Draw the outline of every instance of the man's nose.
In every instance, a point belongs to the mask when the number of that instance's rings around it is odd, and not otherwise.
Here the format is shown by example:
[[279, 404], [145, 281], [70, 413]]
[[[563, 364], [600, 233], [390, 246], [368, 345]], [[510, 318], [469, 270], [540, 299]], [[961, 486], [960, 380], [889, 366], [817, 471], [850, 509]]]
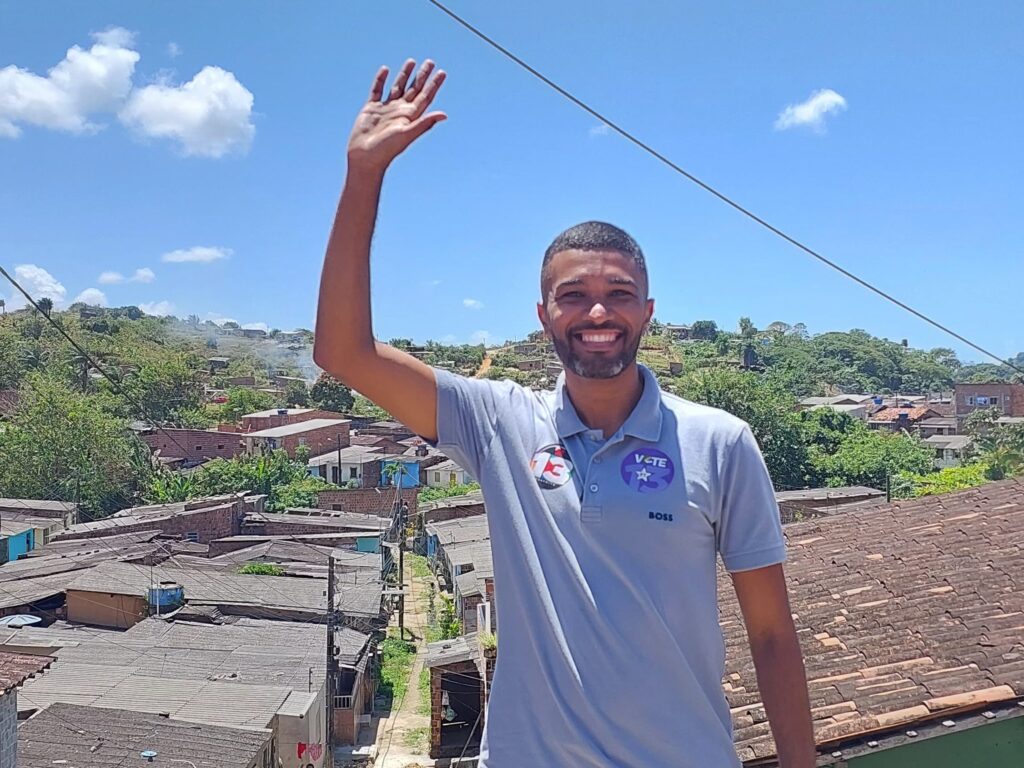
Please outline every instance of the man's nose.
[[603, 322], [607, 320], [608, 314], [606, 308], [599, 301], [592, 306], [588, 315], [590, 319], [596, 322]]

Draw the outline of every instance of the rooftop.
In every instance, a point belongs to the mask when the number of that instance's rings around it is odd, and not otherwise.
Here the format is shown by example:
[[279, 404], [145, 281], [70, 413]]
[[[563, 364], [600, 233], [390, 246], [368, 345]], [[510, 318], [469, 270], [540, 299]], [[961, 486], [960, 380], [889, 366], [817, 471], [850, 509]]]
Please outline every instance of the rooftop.
[[262, 438], [279, 438], [333, 426], [351, 423], [346, 419], [333, 419], [319, 418], [295, 423], [251, 432], [246, 434], [247, 438], [257, 437]]
[[973, 443], [973, 439], [968, 435], [933, 435], [923, 440], [924, 443], [937, 449], [961, 450], [969, 446]]
[[79, 768], [118, 768], [125, 763], [132, 764], [141, 762], [140, 753], [146, 749], [157, 753], [151, 764], [169, 766], [179, 763], [192, 763], [199, 768], [244, 768], [257, 763], [261, 751], [271, 742], [271, 731], [241, 729], [189, 723], [151, 714], [57, 702], [22, 724], [18, 730], [18, 768], [51, 768], [55, 765], [73, 765]]
[[72, 575], [77, 576], [67, 586], [68, 590], [139, 596], [145, 596], [149, 587], [155, 582], [167, 581], [179, 584], [184, 588], [186, 601], [193, 603], [256, 607], [266, 609], [298, 612], [315, 616], [322, 615], [326, 608], [325, 583], [318, 579], [242, 575], [213, 570], [184, 569], [159, 565], [150, 569], [119, 562], [108, 562]]
[[160, 531], [142, 531], [96, 538], [53, 540], [41, 547], [37, 547], [29, 556], [0, 566], [0, 587], [6, 582], [62, 573], [89, 568], [99, 563], [114, 560], [130, 561], [144, 558], [160, 550], [161, 544], [155, 541]]
[[475, 661], [480, 654], [478, 637], [476, 633], [470, 633], [452, 639], [444, 640], [428, 644], [424, 660], [424, 667], [431, 668], [460, 662]]
[[917, 406], [915, 407], [887, 407], [877, 412], [870, 417], [869, 421], [874, 422], [884, 422], [886, 423], [898, 421], [904, 414], [909, 422], [914, 422], [918, 421], [932, 414], [934, 410], [927, 406]]
[[[76, 511], [77, 507], [74, 503], [48, 500], [0, 498], [0, 512], [10, 511], [39, 512], [39, 511], [64, 514]], [[45, 516], [54, 516], [50, 514]]]
[[[379, 532], [382, 528], [386, 529], [391, 523], [390, 519], [371, 514], [328, 510], [314, 510], [323, 514], [304, 514], [301, 510], [297, 509], [282, 513], [263, 513], [247, 516], [246, 523], [270, 522], [277, 523], [292, 523], [298, 525], [307, 525], [311, 527], [351, 528], [355, 531], [362, 530], [366, 531], [366, 535]], [[382, 498], [382, 505], [388, 503]]]
[[[242, 419], [251, 418], [265, 418], [280, 415], [286, 415], [290, 416], [308, 413], [315, 409], [310, 408], [273, 408], [243, 415]], [[280, 414], [283, 410], [284, 414]]]
[[379, 461], [384, 456], [382, 447], [373, 447], [362, 444], [346, 446], [340, 449], [331, 450], [317, 456], [311, 457], [308, 462], [308, 466], [316, 466], [334, 464], [342, 463], [363, 464], [373, 461]]
[[880, 497], [886, 494], [882, 491], [864, 486], [848, 486], [846, 487], [833, 487], [793, 490], [776, 492], [775, 497], [777, 502], [809, 500], [807, 501], [827, 501], [837, 499], [866, 497]]
[[439, 544], [443, 547], [453, 544], [488, 540], [490, 536], [487, 515], [478, 515], [473, 517], [458, 518], [445, 521], [429, 523], [425, 526], [427, 533], [437, 537]]
[[0, 652], [0, 695], [5, 694], [12, 689], [20, 685], [31, 677], [43, 671], [54, 661], [53, 657], [18, 653]]
[[[943, 718], [949, 713], [1024, 696], [1024, 659], [1019, 642], [1024, 634], [1024, 575], [1019, 567], [1024, 557], [1024, 479], [1012, 479], [959, 492], [894, 503], [786, 527], [790, 557], [787, 568], [791, 602], [807, 668], [814, 722], [819, 743], [857, 737], [865, 733]], [[757, 685], [740, 612], [727, 575], [720, 571], [721, 619], [727, 647], [725, 690], [733, 713], [737, 745], [744, 760], [771, 757], [775, 752]]]

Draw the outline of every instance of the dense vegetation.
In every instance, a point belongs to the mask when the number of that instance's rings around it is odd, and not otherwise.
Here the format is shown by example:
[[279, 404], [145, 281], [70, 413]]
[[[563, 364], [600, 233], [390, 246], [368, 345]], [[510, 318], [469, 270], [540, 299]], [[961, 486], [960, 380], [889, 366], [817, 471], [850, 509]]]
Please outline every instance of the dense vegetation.
[[[211, 462], [189, 475], [169, 473], [155, 467], [146, 448], [130, 429], [133, 422], [199, 428], [235, 422], [245, 413], [288, 405], [316, 407], [387, 419], [391, 416], [329, 376], [321, 375], [309, 389], [298, 378], [312, 379], [308, 332], [276, 342], [277, 331], [266, 338], [248, 339], [193, 316], [184, 320], [148, 317], [135, 307], [58, 312], [48, 305], [44, 309], [117, 383], [113, 386], [38, 311], [26, 310], [0, 315], [0, 390], [18, 392], [17, 405], [0, 420], [0, 496], [80, 500], [86, 516], [102, 516], [140, 501], [178, 500], [209, 493], [243, 490], [268, 493], [270, 509], [313, 504], [317, 491], [330, 485], [306, 474], [304, 463], [279, 456]], [[641, 346], [641, 361], [653, 368], [666, 390], [730, 410], [751, 423], [778, 488], [867, 483], [877, 487], [898, 476], [904, 493], [923, 493], [1022, 472], [1022, 430], [995, 428], [994, 423], [976, 423], [977, 452], [973, 465], [960, 471], [930, 472], [930, 453], [911, 437], [872, 432], [859, 422], [827, 412], [799, 413], [794, 406], [800, 397], [846, 391], [874, 394], [949, 391], [957, 381], [1012, 380], [1016, 373], [1007, 365], [963, 365], [950, 349], [919, 350], [856, 330], [810, 336], [803, 326], [774, 323], [761, 331], [742, 317], [735, 332], [722, 331], [712, 320], [693, 323], [690, 341], [675, 341], [656, 320]], [[427, 362], [471, 375], [480, 369], [486, 354], [482, 345], [413, 344], [409, 339], [392, 339]], [[521, 372], [511, 345], [492, 353], [488, 376], [545, 386], [552, 384], [543, 372]], [[423, 501], [469, 489], [424, 490]], [[283, 388], [273, 385], [277, 376], [289, 376]], [[526, 341], [542, 342], [543, 334], [534, 331]], [[1024, 352], [1011, 361], [1024, 366]], [[255, 383], [240, 386], [238, 376]]]

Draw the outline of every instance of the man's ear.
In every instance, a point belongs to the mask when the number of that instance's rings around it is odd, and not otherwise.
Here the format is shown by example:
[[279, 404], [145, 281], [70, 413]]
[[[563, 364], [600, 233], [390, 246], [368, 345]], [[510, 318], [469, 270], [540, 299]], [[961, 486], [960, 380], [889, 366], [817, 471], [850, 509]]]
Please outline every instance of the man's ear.
[[547, 313], [546, 308], [543, 303], [538, 302], [536, 306], [538, 319], [547, 338], [551, 339], [551, 334], [549, 328]]

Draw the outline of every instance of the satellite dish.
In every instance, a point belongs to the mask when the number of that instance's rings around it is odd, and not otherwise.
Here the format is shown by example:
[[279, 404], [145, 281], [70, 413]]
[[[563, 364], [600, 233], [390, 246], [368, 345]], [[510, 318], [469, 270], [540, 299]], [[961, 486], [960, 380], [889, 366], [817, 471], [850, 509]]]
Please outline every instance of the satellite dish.
[[146, 750], [142, 752], [141, 751], [140, 756], [150, 762], [157, 756], [157, 752], [152, 750]]
[[36, 624], [42, 621], [40, 617], [29, 615], [12, 615], [0, 619], [0, 626], [5, 626], [11, 628], [19, 628]]

